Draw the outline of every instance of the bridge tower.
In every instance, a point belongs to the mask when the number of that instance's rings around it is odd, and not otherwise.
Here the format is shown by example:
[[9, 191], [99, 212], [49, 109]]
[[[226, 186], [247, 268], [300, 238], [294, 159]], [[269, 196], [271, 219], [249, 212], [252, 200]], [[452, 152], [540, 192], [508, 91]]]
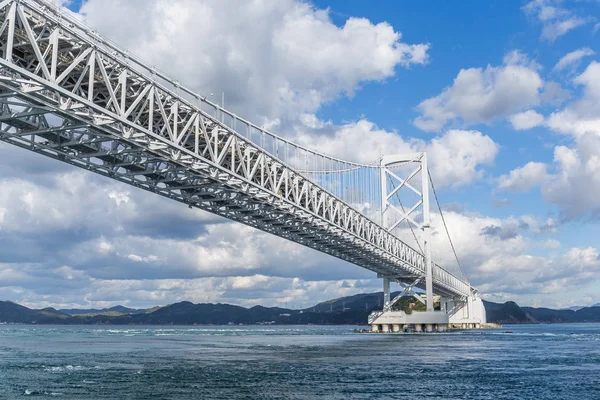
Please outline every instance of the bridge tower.
[[[425, 269], [426, 303], [427, 311], [433, 311], [433, 294], [430, 231], [429, 181], [427, 154], [424, 152], [402, 155], [382, 156], [380, 160], [380, 171], [381, 203], [380, 207], [381, 219], [381, 225], [386, 229], [391, 232], [403, 222], [406, 221], [422, 231], [423, 243], [423, 250]], [[397, 196], [402, 189], [409, 190], [417, 194], [417, 201], [406, 208], [402, 204], [394, 205], [391, 200], [393, 196]], [[411, 170], [406, 177], [398, 177], [398, 171], [394, 171], [390, 168], [400, 164], [417, 164]], [[389, 305], [390, 281], [393, 277], [384, 277], [384, 303]], [[420, 206], [422, 207], [422, 222], [417, 222], [413, 215]], [[412, 182], [420, 174], [420, 185]], [[395, 180], [397, 185], [392, 184]], [[389, 179], [391, 185], [387, 184]]]
[[[395, 275], [377, 275], [383, 279], [384, 304], [383, 310], [374, 312], [368, 317], [374, 331], [398, 331], [411, 327], [416, 331], [445, 331], [451, 322], [450, 315], [460, 315], [470, 321], [474, 308], [480, 313], [481, 301], [469, 296], [460, 298], [439, 296], [440, 311], [434, 310], [433, 275], [433, 263], [431, 257], [431, 236], [429, 190], [430, 185], [427, 154], [424, 152], [400, 155], [382, 156], [380, 160], [380, 185], [381, 189], [380, 220], [381, 226], [391, 233], [401, 224], [407, 221], [411, 229], [415, 228], [420, 231], [420, 239], [413, 233], [423, 257], [423, 270], [411, 274]], [[426, 311], [408, 313], [393, 310], [392, 306], [405, 296], [412, 296], [426, 306]], [[397, 282], [404, 290], [392, 300], [390, 297], [390, 282]], [[411, 191], [413, 202], [404, 205], [398, 196], [401, 191]], [[426, 300], [414, 291], [415, 286], [425, 290]], [[467, 325], [460, 323], [459, 327], [475, 327], [476, 324]], [[397, 166], [405, 166], [401, 173], [397, 170]], [[473, 307], [476, 302], [479, 307]]]

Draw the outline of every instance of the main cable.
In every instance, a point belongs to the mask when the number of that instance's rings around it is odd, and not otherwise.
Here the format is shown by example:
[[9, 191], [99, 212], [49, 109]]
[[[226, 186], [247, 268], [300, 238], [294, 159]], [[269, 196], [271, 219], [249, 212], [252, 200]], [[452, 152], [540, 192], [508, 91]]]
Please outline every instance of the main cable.
[[439, 201], [434, 185], [430, 172], [428, 171], [429, 178], [433, 191], [434, 195], [441, 217], [445, 230], [451, 246], [453, 252], [458, 265], [459, 269], [467, 283], [469, 283], [466, 275], [463, 270], [456, 252], [455, 248], [448, 230], [444, 215], [440, 205]]

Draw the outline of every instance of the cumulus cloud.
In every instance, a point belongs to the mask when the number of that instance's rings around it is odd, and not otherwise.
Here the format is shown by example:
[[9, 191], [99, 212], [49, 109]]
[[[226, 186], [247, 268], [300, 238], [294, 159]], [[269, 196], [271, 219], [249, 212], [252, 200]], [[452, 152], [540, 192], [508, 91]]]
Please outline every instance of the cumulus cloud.
[[564, 8], [559, 6], [560, 1], [546, 0], [533, 0], [525, 5], [523, 9], [527, 14], [535, 16], [542, 24], [542, 29], [541, 38], [550, 42], [554, 42], [559, 37], [578, 27], [592, 21], [592, 19], [575, 15], [574, 13]]
[[510, 121], [514, 129], [519, 130], [527, 130], [543, 124], [544, 120], [544, 116], [540, 114], [533, 110], [527, 110], [527, 111], [520, 113], [515, 114], [509, 117], [509, 121]]
[[582, 74], [578, 75], [573, 81], [577, 85], [583, 86], [584, 93], [582, 98], [569, 104], [562, 110], [552, 113], [549, 117], [547, 122], [549, 127], [558, 132], [579, 137], [589, 133], [593, 133], [600, 134], [600, 113], [597, 106], [600, 96], [600, 63], [594, 61], [587, 66]]
[[[14, 273], [4, 265], [0, 264], [0, 277], [8, 277], [12, 272], [13, 278], [9, 281], [20, 286], [0, 286], [0, 297], [5, 298], [14, 298], [16, 294], [24, 305], [38, 308], [50, 306], [59, 308], [86, 307], [109, 307], [119, 304], [132, 307], [150, 307], [184, 301], [191, 301], [196, 303], [217, 302], [228, 302], [250, 307], [258, 304], [296, 308], [302, 308], [310, 306], [327, 299], [380, 290], [381, 283], [374, 279], [359, 280], [353, 279], [317, 281], [308, 281], [298, 278], [284, 278], [260, 275], [193, 279], [148, 279], [128, 280], [116, 279], [104, 280], [92, 279], [84, 273], [70, 280], [59, 271], [54, 269], [46, 278], [32, 280], [30, 275], [25, 274], [19, 283], [14, 278]], [[42, 270], [38, 267], [29, 267], [21, 265], [30, 273]], [[47, 290], [54, 284], [58, 285], [55, 290]]]
[[596, 218], [600, 218], [600, 136], [590, 133], [576, 139], [576, 147], [557, 146], [554, 151], [554, 171], [542, 188], [542, 193], [548, 201], [559, 206], [567, 218], [577, 217], [591, 213]]
[[541, 184], [547, 178], [547, 168], [546, 164], [538, 162], [530, 162], [523, 166], [513, 170], [507, 175], [502, 175], [498, 180], [498, 188], [512, 192], [522, 192], [527, 191], [537, 185]]
[[254, 120], [294, 117], [299, 113], [316, 111], [323, 103], [331, 101], [343, 94], [352, 95], [363, 81], [380, 81], [393, 76], [396, 68], [428, 63], [429, 43], [404, 43], [401, 33], [385, 22], [375, 24], [364, 18], [349, 17], [341, 27], [333, 23], [327, 9], [320, 9], [307, 2], [298, 0], [284, 0], [272, 2], [227, 0], [212, 2], [188, 0], [87, 0], [80, 11], [91, 26], [178, 80], [203, 94], [225, 92], [226, 106], [241, 115]]
[[556, 71], [560, 71], [569, 68], [575, 68], [580, 62], [582, 58], [596, 54], [592, 49], [588, 48], [582, 48], [568, 53], [560, 59], [553, 69]]
[[559, 206], [567, 219], [592, 214], [596, 219], [600, 214], [600, 150], [600, 110], [598, 106], [600, 99], [600, 64], [595, 61], [590, 63], [584, 71], [573, 79], [574, 83], [583, 87], [583, 93], [582, 97], [568, 104], [562, 109], [551, 114], [547, 120], [547, 126], [559, 133], [567, 135], [573, 138], [573, 143], [568, 146], [563, 145], [555, 147], [554, 154], [553, 172], [542, 188], [543, 195], [550, 202]]
[[141, 256], [134, 254], [130, 254], [126, 257], [130, 260], [136, 262], [142, 262], [146, 263], [153, 262], [158, 260], [158, 257], [154, 256], [155, 255], [145, 256]]
[[432, 139], [426, 146], [426, 150], [431, 158], [432, 176], [441, 185], [447, 185], [456, 187], [466, 185], [482, 178], [484, 174], [482, 167], [492, 164], [499, 150], [498, 145], [489, 137], [478, 131], [450, 130], [440, 137]]
[[570, 91], [562, 87], [559, 83], [550, 81], [545, 84], [543, 92], [541, 93], [540, 100], [545, 104], [549, 104], [555, 106], [559, 106], [571, 97]]
[[560, 245], [561, 245], [559, 241], [555, 239], [547, 239], [541, 243], [541, 246], [544, 248], [554, 249], [560, 247]]
[[[593, 260], [598, 250], [592, 247], [585, 249], [572, 248], [560, 253], [543, 256], [531, 255], [531, 251], [539, 245], [538, 238], [542, 238], [547, 247], [555, 248], [557, 241], [547, 235], [552, 235], [556, 224], [554, 220], [525, 215], [519, 217], [495, 218], [475, 213], [445, 211], [445, 218], [452, 238], [463, 268], [471, 283], [480, 289], [486, 298], [498, 301], [515, 300], [524, 304], [531, 304], [537, 300], [545, 305], [558, 303], [557, 295], [566, 289], [593, 290], [589, 285], [595, 281], [590, 275], [600, 271], [600, 260]], [[435, 261], [448, 266], [456, 262], [446, 239], [443, 226], [439, 220], [439, 215], [435, 215], [433, 221], [432, 255]], [[578, 262], [585, 263], [584, 268]]]
[[488, 123], [494, 120], [511, 114], [540, 103], [540, 93], [545, 85], [537, 70], [539, 66], [529, 60], [521, 53], [513, 51], [506, 56], [502, 66], [493, 67], [461, 69], [451, 86], [443, 90], [441, 94], [423, 101], [417, 106], [421, 115], [414, 120], [415, 126], [426, 131], [438, 131], [452, 121], [461, 121], [467, 124]]

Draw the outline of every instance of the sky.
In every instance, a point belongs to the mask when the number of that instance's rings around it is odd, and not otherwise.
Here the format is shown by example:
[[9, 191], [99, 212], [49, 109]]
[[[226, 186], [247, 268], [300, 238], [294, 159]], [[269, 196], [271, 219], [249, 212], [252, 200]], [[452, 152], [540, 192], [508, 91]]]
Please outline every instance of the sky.
[[[88, 25], [202, 95], [224, 93], [226, 108], [291, 139], [347, 160], [372, 161], [382, 154], [427, 150], [450, 233], [465, 273], [484, 298], [493, 301], [515, 301], [522, 305], [562, 307], [600, 303], [600, 2], [590, 0], [455, 2], [364, 1], [238, 0], [86, 0], [67, 3]], [[0, 145], [0, 298], [36, 307], [102, 307], [120, 304], [132, 307], [147, 307], [182, 301], [305, 307], [326, 299], [381, 290], [381, 282], [371, 272], [276, 237], [5, 144]]]

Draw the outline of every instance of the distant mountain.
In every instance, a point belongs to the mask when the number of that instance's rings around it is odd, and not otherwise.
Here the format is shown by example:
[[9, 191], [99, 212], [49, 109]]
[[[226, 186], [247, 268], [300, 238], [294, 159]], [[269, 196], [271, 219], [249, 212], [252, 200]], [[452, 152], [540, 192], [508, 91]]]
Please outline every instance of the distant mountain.
[[578, 310], [557, 310], [545, 308], [522, 307], [523, 311], [530, 315], [536, 320], [541, 323], [557, 323], [580, 322], [600, 322], [600, 306], [594, 306], [592, 307], [585, 307]]
[[[50, 308], [35, 310], [8, 301], [0, 302], [0, 322], [35, 324], [92, 324], [133, 325], [216, 325], [239, 324], [340, 324], [365, 325], [370, 312], [381, 307], [383, 303], [383, 292], [355, 295], [326, 301], [303, 310], [293, 310], [284, 308], [256, 306], [249, 308], [227, 304], [221, 304], [181, 302], [165, 306], [148, 309], [133, 309], [121, 306], [104, 309], [73, 309], [57, 310]], [[556, 310], [545, 308], [519, 307], [515, 302], [507, 302], [503, 304], [484, 301], [488, 322], [504, 324], [579, 322], [600, 322], [600, 307], [587, 307], [577, 310]], [[424, 309], [423, 304], [410, 298], [403, 298], [396, 305], [397, 309], [408, 311]]]
[[0, 321], [5, 322], [28, 323], [38, 323], [42, 324], [49, 323], [62, 323], [68, 320], [69, 316], [52, 308], [47, 308], [40, 310], [33, 310], [15, 303], [8, 301], [0, 302]]
[[491, 322], [501, 324], [516, 324], [537, 323], [537, 321], [514, 302], [510, 301], [503, 304], [490, 302], [484, 300], [483, 302], [486, 310], [487, 322]]
[[60, 309], [59, 312], [70, 315], [114, 315], [112, 316], [130, 314], [144, 313], [148, 311], [147, 309], [135, 309], [129, 308], [119, 305], [110, 308], [98, 309]]
[[[383, 292], [378, 292], [374, 293], [370, 293], [360, 294], [334, 299], [319, 303], [312, 307], [305, 309], [305, 311], [318, 313], [349, 310], [364, 310], [370, 312], [376, 309], [381, 309], [384, 302]], [[400, 294], [400, 292], [394, 292], [390, 294], [392, 298]]]
[[571, 306], [564, 309], [565, 310], [570, 310], [575, 311], [579, 310], [583, 308], [585, 308], [585, 306]]
[[584, 308], [589, 307], [600, 307], [600, 303], [597, 303], [590, 306], [571, 306], [563, 309], [566, 310], [570, 310], [577, 311]]

